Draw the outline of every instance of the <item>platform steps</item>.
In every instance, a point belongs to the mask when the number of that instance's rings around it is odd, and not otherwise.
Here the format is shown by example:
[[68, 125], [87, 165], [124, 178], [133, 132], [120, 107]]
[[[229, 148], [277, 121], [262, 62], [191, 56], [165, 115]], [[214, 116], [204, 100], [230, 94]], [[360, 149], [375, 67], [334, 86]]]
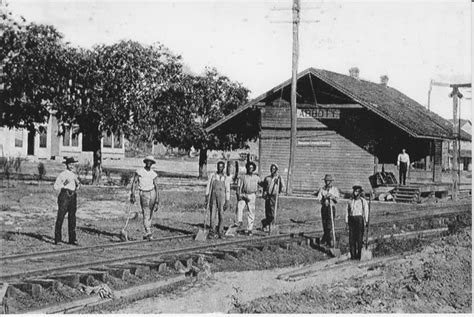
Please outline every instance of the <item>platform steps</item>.
[[404, 185], [400, 185], [398, 186], [392, 190], [392, 194], [394, 198], [395, 202], [402, 203], [416, 203], [420, 201], [420, 194], [421, 192], [419, 188], [414, 186]]

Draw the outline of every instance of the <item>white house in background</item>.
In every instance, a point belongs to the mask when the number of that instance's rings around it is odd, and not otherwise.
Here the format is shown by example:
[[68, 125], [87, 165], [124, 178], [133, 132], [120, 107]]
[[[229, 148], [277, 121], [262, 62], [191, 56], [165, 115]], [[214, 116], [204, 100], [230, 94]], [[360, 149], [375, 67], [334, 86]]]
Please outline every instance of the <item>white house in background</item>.
[[[78, 126], [67, 127], [63, 135], [57, 136], [61, 128], [55, 116], [51, 115], [47, 124], [38, 124], [38, 133], [31, 133], [25, 129], [11, 129], [4, 127], [0, 127], [0, 156], [7, 157], [25, 157], [35, 159], [61, 159], [66, 156], [71, 156], [76, 158], [80, 161], [92, 161], [92, 152], [84, 150], [88, 147], [83, 147], [83, 133], [77, 133]], [[104, 135], [101, 141], [102, 155], [103, 159], [112, 158], [123, 158], [125, 154], [124, 140], [122, 135]]]

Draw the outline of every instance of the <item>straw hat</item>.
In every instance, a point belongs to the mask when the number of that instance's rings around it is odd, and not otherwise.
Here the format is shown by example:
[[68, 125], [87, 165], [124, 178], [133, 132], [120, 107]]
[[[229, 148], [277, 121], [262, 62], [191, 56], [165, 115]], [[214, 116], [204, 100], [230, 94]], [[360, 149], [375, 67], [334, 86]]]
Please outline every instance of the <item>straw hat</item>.
[[156, 162], [153, 156], [151, 155], [147, 156], [146, 156], [143, 161], [145, 164], [148, 160], [149, 161], [153, 164], [156, 164]]

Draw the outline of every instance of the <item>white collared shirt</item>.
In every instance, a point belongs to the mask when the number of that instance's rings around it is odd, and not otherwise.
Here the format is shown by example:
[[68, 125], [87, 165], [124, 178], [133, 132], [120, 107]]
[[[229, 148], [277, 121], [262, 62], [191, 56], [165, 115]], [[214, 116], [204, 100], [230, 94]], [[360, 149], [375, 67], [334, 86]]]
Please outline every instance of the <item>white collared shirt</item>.
[[[80, 183], [76, 174], [69, 170], [65, 170], [59, 174], [54, 184], [54, 188], [57, 192], [58, 191], [64, 188], [70, 190], [74, 191], [79, 187]], [[65, 183], [67, 179], [68, 182], [65, 186]]]

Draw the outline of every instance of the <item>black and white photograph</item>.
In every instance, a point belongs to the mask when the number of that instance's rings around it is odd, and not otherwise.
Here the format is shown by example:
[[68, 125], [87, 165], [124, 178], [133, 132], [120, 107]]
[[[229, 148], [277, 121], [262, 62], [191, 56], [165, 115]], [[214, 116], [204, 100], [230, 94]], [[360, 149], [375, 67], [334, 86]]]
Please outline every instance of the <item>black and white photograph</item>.
[[472, 314], [472, 46], [474, 3], [468, 0], [254, 0], [0, 0], [0, 297], [2, 314], [455, 314]]

